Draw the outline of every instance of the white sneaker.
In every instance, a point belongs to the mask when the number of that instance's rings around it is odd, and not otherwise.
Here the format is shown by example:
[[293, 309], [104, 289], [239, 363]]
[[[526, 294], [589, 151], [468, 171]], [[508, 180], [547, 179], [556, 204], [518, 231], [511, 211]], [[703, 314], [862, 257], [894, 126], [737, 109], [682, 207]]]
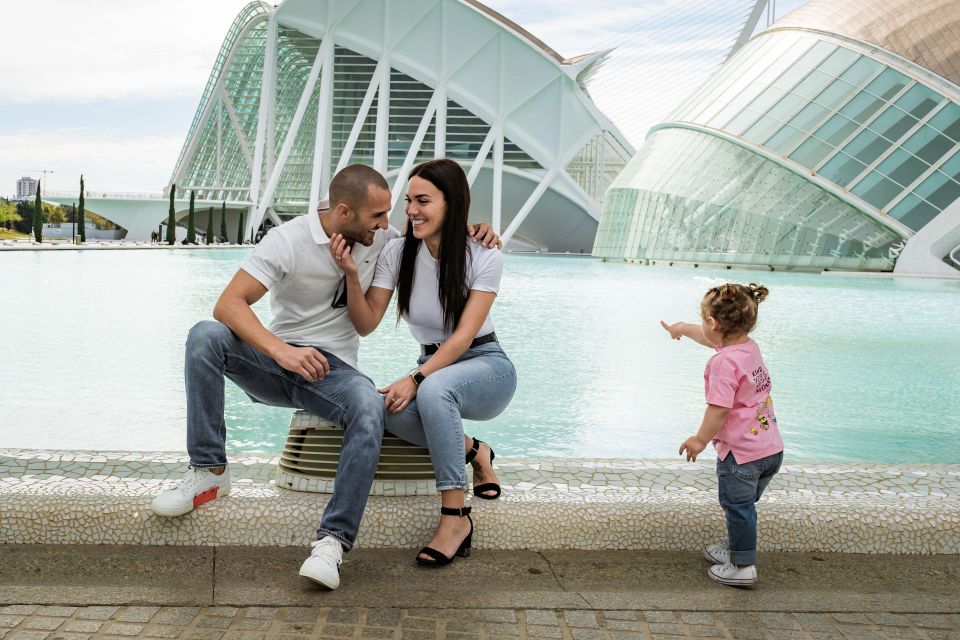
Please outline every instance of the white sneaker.
[[755, 565], [739, 567], [729, 562], [721, 565], [719, 564], [713, 566], [708, 569], [708, 574], [710, 578], [719, 583], [731, 586], [750, 586], [755, 584], [758, 580], [758, 574]]
[[154, 498], [151, 504], [152, 511], [157, 515], [167, 517], [173, 517], [186, 514], [205, 503], [229, 494], [231, 487], [229, 473], [229, 468], [225, 468], [222, 474], [217, 475], [206, 469], [190, 466], [179, 485], [160, 494]]
[[313, 548], [311, 554], [303, 563], [298, 574], [332, 590], [337, 588], [340, 582], [339, 567], [342, 562], [343, 549], [341, 543], [331, 536], [327, 536], [310, 544]]
[[707, 544], [702, 547], [704, 557], [713, 564], [720, 565], [729, 563], [729, 551], [725, 545], [717, 544]]

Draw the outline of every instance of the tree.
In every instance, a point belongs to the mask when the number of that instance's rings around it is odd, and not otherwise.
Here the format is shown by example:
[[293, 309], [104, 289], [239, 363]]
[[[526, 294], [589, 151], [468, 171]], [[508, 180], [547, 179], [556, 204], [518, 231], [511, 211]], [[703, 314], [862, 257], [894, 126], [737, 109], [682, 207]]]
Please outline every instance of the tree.
[[33, 226], [33, 232], [36, 243], [42, 243], [42, 214], [41, 191], [41, 183], [38, 181], [37, 185], [34, 209]]
[[10, 230], [11, 226], [21, 221], [21, 217], [16, 206], [7, 200], [0, 200], [0, 225]]
[[168, 245], [175, 245], [175, 204], [174, 204], [176, 185], [171, 183], [170, 192], [170, 198], [168, 214], [166, 237], [166, 241]]
[[80, 183], [79, 210], [76, 215], [75, 219], [77, 226], [77, 234], [81, 243], [84, 243], [86, 239], [85, 228], [85, 208], [84, 193], [85, 189], [83, 176], [81, 174]]
[[227, 235], [226, 214], [226, 205], [225, 200], [222, 204], [221, 211], [220, 234], [220, 241], [224, 243], [229, 242]]
[[195, 215], [195, 191], [191, 189], [190, 196], [187, 227], [186, 243], [190, 244], [196, 244]]
[[212, 241], [213, 235], [213, 208], [212, 206], [208, 208], [208, 216], [205, 237], [205, 244], [210, 245]]
[[237, 234], [237, 244], [243, 244], [244, 236], [244, 215], [242, 211], [240, 213]]

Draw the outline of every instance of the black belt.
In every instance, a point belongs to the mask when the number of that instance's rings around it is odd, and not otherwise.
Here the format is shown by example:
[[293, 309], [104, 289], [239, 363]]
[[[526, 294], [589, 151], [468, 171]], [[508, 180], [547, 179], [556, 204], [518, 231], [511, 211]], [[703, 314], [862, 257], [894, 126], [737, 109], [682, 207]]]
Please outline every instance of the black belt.
[[[473, 348], [492, 342], [497, 342], [497, 338], [495, 332], [491, 332], [482, 336], [477, 337], [470, 343], [469, 348]], [[431, 344], [421, 345], [421, 355], [432, 355], [437, 352], [440, 346], [439, 342], [438, 344]]]

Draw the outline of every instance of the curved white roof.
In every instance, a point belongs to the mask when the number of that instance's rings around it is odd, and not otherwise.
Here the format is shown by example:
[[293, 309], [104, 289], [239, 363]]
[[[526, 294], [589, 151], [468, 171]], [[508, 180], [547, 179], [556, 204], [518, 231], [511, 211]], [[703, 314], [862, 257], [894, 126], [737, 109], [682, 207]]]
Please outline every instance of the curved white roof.
[[811, 0], [773, 25], [771, 29], [795, 28], [810, 29], [836, 34], [876, 45], [910, 60], [960, 86], [960, 3], [956, 0]]

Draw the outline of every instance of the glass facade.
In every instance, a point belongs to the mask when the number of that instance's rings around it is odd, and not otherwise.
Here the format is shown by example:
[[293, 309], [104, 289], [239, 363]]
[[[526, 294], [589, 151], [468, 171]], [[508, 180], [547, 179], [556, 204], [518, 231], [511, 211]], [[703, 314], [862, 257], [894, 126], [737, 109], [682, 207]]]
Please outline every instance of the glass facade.
[[960, 178], [949, 171], [960, 159], [960, 105], [913, 78], [853, 49], [806, 34], [795, 32], [771, 32], [755, 38], [708, 83], [682, 106], [670, 119], [700, 124], [725, 131], [791, 160], [844, 189], [876, 211], [885, 213], [916, 232], [952, 201], [960, 197]]
[[608, 192], [594, 247], [594, 255], [626, 259], [762, 265], [821, 269], [892, 270], [901, 235], [801, 176], [741, 146], [706, 133], [680, 128], [668, 128], [654, 132]]

